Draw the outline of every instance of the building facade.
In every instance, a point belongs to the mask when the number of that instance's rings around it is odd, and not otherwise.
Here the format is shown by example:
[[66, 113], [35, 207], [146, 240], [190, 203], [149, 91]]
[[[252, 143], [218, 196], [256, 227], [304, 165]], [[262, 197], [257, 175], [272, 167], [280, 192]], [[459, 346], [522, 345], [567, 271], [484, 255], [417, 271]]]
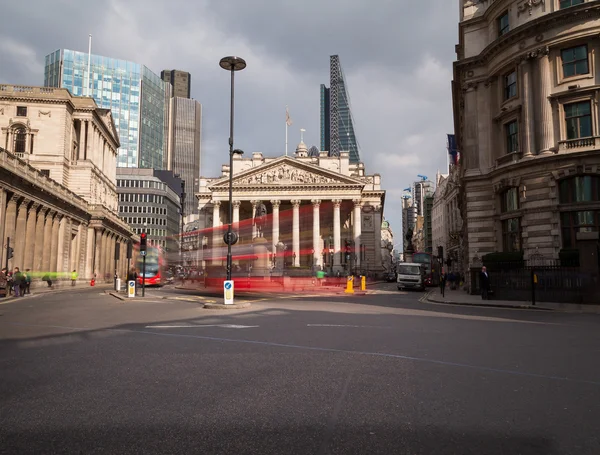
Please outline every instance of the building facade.
[[201, 132], [202, 110], [201, 104], [195, 100], [177, 97], [170, 99], [170, 122], [167, 161], [167, 169], [179, 175], [185, 183], [184, 215], [193, 217], [198, 214], [198, 205], [195, 196], [199, 189], [199, 184], [201, 160]]
[[409, 196], [404, 196], [402, 200], [402, 238], [403, 246], [406, 247], [407, 245], [407, 237], [410, 229], [414, 232], [416, 221], [416, 209], [414, 206], [412, 198]]
[[119, 135], [120, 145], [117, 163], [118, 167], [132, 167], [164, 169], [165, 159], [165, 113], [168, 107], [167, 102], [170, 92], [170, 84], [166, 84], [160, 77], [143, 65], [137, 63], [91, 54], [90, 59], [90, 71], [88, 75], [88, 54], [63, 48], [46, 56], [45, 63], [44, 86], [49, 87], [66, 88], [75, 96], [92, 96], [99, 107], [111, 110]]
[[119, 215], [123, 221], [130, 225], [136, 234], [147, 233], [148, 242], [164, 249], [170, 260], [176, 261], [179, 250], [179, 241], [181, 221], [181, 204], [180, 200], [181, 186], [181, 180], [174, 176], [172, 172], [147, 169], [117, 168], [117, 187], [119, 203]]
[[[323, 84], [320, 89], [321, 101], [321, 148], [329, 142], [329, 147], [327, 150], [331, 156], [339, 156], [341, 151], [348, 151], [350, 162], [355, 164], [360, 162], [360, 150], [356, 139], [349, 95], [346, 85], [345, 79], [338, 54], [330, 56], [330, 86], [328, 90]], [[329, 117], [329, 122], [325, 119]]]
[[[233, 225], [240, 238], [234, 247], [234, 256], [240, 268], [251, 267], [254, 260], [259, 258], [252, 250], [252, 246], [261, 243], [273, 267], [282, 259], [287, 268], [299, 270], [324, 269], [335, 275], [354, 271], [372, 275], [383, 274], [381, 227], [385, 193], [381, 188], [380, 174], [366, 175], [363, 163], [351, 163], [348, 152], [341, 152], [339, 156], [328, 156], [328, 152], [321, 152], [318, 157], [309, 157], [307, 147], [301, 142], [294, 157], [265, 158], [259, 151], [246, 158], [235, 155], [233, 169]], [[198, 195], [201, 218], [207, 234], [212, 266], [219, 266], [224, 263], [226, 247], [222, 238], [228, 222], [229, 165], [223, 165], [221, 178], [202, 178]]]
[[535, 254], [556, 260], [560, 251], [576, 248], [578, 233], [600, 230], [600, 132], [598, 100], [600, 96], [600, 72], [596, 56], [600, 50], [600, 1], [564, 1], [554, 0], [542, 2], [500, 0], [479, 2], [461, 0], [461, 14], [453, 86], [455, 130], [460, 153], [462, 238], [465, 247], [463, 261], [465, 266], [489, 252], [523, 252], [526, 260]]
[[[132, 240], [133, 232], [116, 215], [117, 201], [115, 175], [119, 138], [109, 110], [99, 108], [92, 98], [73, 97], [66, 89], [9, 85], [0, 85], [0, 239], [9, 239], [15, 256], [8, 260], [6, 247], [2, 251], [2, 263], [11, 268], [29, 269], [36, 273], [69, 273], [76, 269], [81, 279], [112, 279], [115, 272], [124, 277], [126, 269], [126, 244]], [[120, 258], [115, 261], [115, 254], [118, 249]]]
[[463, 248], [462, 239], [462, 220], [459, 205], [459, 168], [456, 166], [452, 166], [448, 175], [439, 177], [434, 197], [432, 214], [433, 248], [434, 252], [437, 252], [437, 247], [441, 245], [444, 249], [444, 257], [448, 272], [458, 272], [462, 275], [465, 269], [461, 260]]

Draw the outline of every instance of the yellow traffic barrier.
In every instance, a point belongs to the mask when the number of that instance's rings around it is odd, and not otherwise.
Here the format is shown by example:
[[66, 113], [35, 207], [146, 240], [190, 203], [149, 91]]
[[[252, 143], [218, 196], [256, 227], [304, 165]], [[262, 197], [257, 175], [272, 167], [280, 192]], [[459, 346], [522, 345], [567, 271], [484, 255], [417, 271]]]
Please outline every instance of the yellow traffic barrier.
[[347, 286], [345, 290], [345, 293], [349, 293], [350, 294], [354, 293], [354, 289], [353, 284], [354, 277], [352, 276], [348, 276], [347, 279]]
[[366, 276], [361, 276], [361, 291], [366, 291]]

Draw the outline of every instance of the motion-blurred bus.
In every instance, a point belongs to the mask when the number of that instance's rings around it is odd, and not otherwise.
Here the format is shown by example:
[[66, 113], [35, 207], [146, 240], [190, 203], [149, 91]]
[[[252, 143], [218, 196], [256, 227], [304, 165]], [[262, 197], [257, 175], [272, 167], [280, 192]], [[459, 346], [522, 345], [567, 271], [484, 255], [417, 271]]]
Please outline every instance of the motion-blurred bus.
[[159, 247], [148, 245], [146, 250], [145, 273], [145, 277], [142, 276], [143, 264], [143, 257], [138, 249], [136, 252], [136, 260], [135, 265], [138, 277], [138, 285], [142, 286], [142, 279], [145, 278], [145, 286], [161, 286], [166, 284], [167, 276], [167, 266], [165, 256], [163, 250]]
[[413, 254], [413, 263], [417, 263], [421, 264], [424, 270], [425, 278], [425, 286], [434, 286], [438, 283], [437, 277], [438, 271], [436, 266], [434, 256], [430, 253], [418, 252]]

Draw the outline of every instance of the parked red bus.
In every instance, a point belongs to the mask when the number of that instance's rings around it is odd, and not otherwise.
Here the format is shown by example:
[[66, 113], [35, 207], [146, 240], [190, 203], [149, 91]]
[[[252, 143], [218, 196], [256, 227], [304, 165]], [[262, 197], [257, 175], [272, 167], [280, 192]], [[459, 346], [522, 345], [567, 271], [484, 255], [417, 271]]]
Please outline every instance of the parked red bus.
[[413, 258], [412, 262], [422, 264], [425, 271], [425, 286], [434, 286], [438, 284], [437, 275], [439, 272], [437, 269], [434, 257], [431, 253], [419, 252], [413, 254]]
[[[166, 274], [167, 268], [165, 256], [161, 248], [148, 245], [146, 252], [145, 275], [145, 286], [161, 286], [165, 284], [167, 278]], [[137, 249], [135, 265], [138, 276], [138, 285], [142, 285], [143, 256], [141, 256], [140, 251]]]

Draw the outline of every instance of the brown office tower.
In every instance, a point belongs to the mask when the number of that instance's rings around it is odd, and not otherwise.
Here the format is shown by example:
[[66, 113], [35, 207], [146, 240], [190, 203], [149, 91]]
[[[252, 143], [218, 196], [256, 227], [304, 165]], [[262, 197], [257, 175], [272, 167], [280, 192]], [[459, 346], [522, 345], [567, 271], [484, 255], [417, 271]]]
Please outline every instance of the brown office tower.
[[178, 70], [162, 70], [161, 73], [161, 77], [163, 81], [168, 82], [172, 85], [173, 89], [173, 97], [186, 98], [190, 99], [191, 95], [191, 74], [187, 72]]

